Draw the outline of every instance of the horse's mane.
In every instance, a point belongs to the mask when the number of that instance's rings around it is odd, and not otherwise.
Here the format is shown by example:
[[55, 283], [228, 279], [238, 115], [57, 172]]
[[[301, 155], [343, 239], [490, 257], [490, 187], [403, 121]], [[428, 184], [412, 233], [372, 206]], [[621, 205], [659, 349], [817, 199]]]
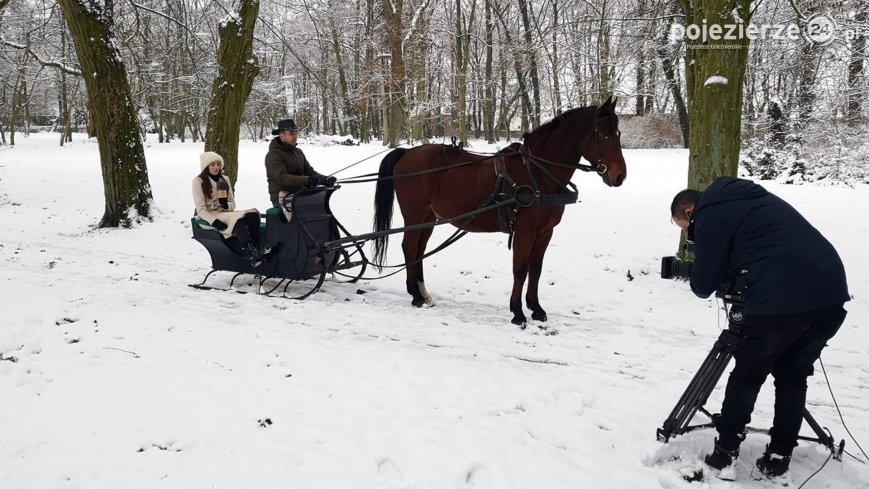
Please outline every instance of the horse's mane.
[[523, 140], [540, 134], [554, 131], [564, 122], [578, 117], [585, 116], [591, 112], [596, 112], [598, 108], [597, 106], [587, 106], [568, 110], [560, 114], [528, 133], [523, 133]]

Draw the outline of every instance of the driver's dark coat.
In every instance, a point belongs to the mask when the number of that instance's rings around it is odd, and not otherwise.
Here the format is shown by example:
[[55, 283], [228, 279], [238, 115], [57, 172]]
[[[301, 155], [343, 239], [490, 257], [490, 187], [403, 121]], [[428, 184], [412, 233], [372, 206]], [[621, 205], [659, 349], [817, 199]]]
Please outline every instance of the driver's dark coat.
[[841, 304], [849, 300], [844, 267], [834, 247], [789, 204], [753, 182], [730, 177], [720, 177], [702, 193], [695, 205], [692, 228], [695, 253], [691, 282], [691, 287], [695, 294], [704, 298], [716, 291], [725, 280], [732, 280], [735, 289], [743, 294], [746, 313], [763, 315], [800, 313]]
[[296, 146], [283, 143], [278, 136], [271, 141], [265, 160], [265, 163], [269, 194], [272, 201], [277, 201], [281, 190], [293, 193], [305, 186], [310, 176], [321, 176], [310, 165], [301, 149]]

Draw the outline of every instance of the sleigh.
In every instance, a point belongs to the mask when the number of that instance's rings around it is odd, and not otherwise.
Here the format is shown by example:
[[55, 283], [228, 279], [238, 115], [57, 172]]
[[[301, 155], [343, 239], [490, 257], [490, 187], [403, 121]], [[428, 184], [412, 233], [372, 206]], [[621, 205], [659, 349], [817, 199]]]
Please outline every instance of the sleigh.
[[[257, 267], [242, 253], [242, 245], [236, 237], [226, 238], [218, 231], [209, 227], [206, 221], [193, 217], [192, 222], [193, 238], [205, 247], [211, 258], [211, 269], [200, 283], [189, 285], [194, 288], [208, 290], [233, 290], [240, 293], [248, 293], [253, 285], [256, 293], [287, 298], [304, 299], [320, 289], [327, 274], [337, 275], [347, 282], [354, 282], [362, 276], [368, 264], [361, 243], [349, 243], [345, 245], [325, 247], [325, 244], [351, 235], [332, 214], [329, 204], [332, 193], [341, 186], [303, 188], [283, 203], [292, 214], [292, 219], [288, 221], [282, 209], [273, 208], [261, 215], [262, 242], [271, 250]], [[217, 282], [218, 272], [232, 273], [228, 286], [205, 285], [210, 280]]]

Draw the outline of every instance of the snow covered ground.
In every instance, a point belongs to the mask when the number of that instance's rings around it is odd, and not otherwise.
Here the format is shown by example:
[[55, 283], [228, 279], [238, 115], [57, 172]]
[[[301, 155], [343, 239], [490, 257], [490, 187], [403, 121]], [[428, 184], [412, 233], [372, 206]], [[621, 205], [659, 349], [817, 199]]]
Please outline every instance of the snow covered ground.
[[[190, 238], [190, 181], [197, 173], [202, 144], [149, 144], [146, 152], [156, 209], [154, 222], [127, 229], [93, 229], [104, 208], [97, 143], [80, 138], [59, 148], [56, 135], [37, 134], [0, 153], [0, 488], [548, 488], [767, 488], [770, 483], [753, 481], [749, 472], [768, 438], [752, 434], [744, 444], [735, 483], [712, 479], [700, 484], [682, 481], [678, 469], [694, 464], [711, 448], [714, 432], [700, 431], [660, 444], [654, 436], [726, 323], [715, 301], [696, 299], [685, 284], [658, 278], [660, 256], [674, 253], [679, 231], [669, 220], [669, 201], [686, 181], [687, 152], [680, 150], [626, 150], [629, 173], [623, 188], [609, 189], [595, 176], [576, 174], [582, 202], [569, 208], [553, 239], [544, 266], [540, 300], [549, 313], [548, 334], [532, 325], [524, 332], [509, 323], [510, 258], [505, 235], [474, 234], [427, 261], [426, 279], [437, 306], [412, 309], [402, 274], [383, 280], [347, 284], [327, 280], [321, 291], [303, 302], [188, 288], [200, 280], [211, 264], [204, 248]], [[869, 257], [869, 188], [764, 185], [801, 210], [837, 247], [845, 263], [852, 295], [846, 324], [824, 352], [823, 360], [848, 427], [865, 448], [869, 443]], [[239, 208], [268, 206], [263, 160], [268, 143], [245, 142], [240, 146], [241, 166], [236, 192]], [[345, 185], [333, 197], [332, 208], [345, 226], [359, 235], [370, 230], [374, 185]], [[381, 150], [379, 145], [347, 147], [303, 139], [302, 146], [318, 171], [328, 173]], [[845, 432], [819, 369], [809, 383], [809, 411], [853, 452], [860, 453]], [[869, 488], [869, 468], [846, 455], [842, 462], [831, 461], [806, 487]], [[798, 486], [826, 461], [825, 449], [801, 443], [792, 461], [793, 486]], [[768, 382], [754, 411], [753, 426], [768, 427], [772, 416], [772, 382]], [[340, 174], [339, 178], [376, 170], [380, 156]], [[388, 261], [400, 264], [400, 237], [392, 237]], [[715, 412], [719, 408], [724, 378], [707, 406]], [[437, 229], [432, 244], [449, 235], [450, 229]]]

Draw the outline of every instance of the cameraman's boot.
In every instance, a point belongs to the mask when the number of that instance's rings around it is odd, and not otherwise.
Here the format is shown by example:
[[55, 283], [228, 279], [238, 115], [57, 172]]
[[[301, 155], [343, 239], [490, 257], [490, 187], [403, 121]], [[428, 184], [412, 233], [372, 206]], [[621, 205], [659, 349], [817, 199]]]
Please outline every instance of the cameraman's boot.
[[705, 457], [704, 461], [713, 471], [716, 476], [722, 479], [731, 480], [735, 479], [735, 470], [733, 466], [739, 454], [739, 447], [732, 448], [722, 445], [716, 437], [713, 451]]
[[768, 445], [762, 457], [756, 461], [756, 466], [762, 475], [766, 476], [768, 478], [784, 478], [788, 473], [791, 456], [782, 455], [771, 452]]

